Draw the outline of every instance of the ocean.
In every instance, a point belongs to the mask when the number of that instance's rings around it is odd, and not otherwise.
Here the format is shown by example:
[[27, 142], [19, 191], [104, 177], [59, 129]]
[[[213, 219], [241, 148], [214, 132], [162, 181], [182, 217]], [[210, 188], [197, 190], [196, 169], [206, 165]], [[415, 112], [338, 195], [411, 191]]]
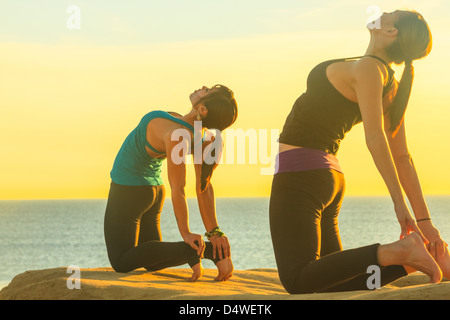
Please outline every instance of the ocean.
[[[103, 220], [106, 200], [54, 200], [0, 201], [0, 288], [6, 286], [14, 276], [29, 270], [36, 270], [74, 265], [84, 268], [110, 267], [105, 248], [103, 234]], [[276, 268], [270, 235], [268, 215], [269, 198], [264, 198], [216, 198], [219, 224], [230, 240], [233, 262], [236, 269], [243, 270], [259, 268]], [[389, 197], [355, 197], [347, 196], [344, 201], [339, 219], [341, 235], [344, 249], [348, 249], [375, 243], [386, 243], [398, 240], [400, 233], [400, 229], [393, 210], [392, 202]], [[450, 196], [428, 196], [427, 201], [434, 222], [444, 239], [450, 239], [450, 221], [449, 216]], [[182, 241], [178, 231], [170, 200], [167, 198], [161, 218], [161, 226], [163, 241]], [[191, 232], [204, 234], [204, 229], [195, 199], [188, 199]], [[210, 261], [204, 260], [203, 264], [205, 268], [215, 268]]]

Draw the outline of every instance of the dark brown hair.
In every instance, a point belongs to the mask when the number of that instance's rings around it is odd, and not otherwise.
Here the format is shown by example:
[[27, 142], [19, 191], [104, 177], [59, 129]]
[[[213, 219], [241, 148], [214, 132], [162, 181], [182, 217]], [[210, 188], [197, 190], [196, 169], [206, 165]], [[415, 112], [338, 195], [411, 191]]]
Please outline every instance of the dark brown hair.
[[422, 58], [426, 56], [430, 53], [432, 46], [432, 35], [428, 25], [420, 13], [413, 11], [400, 11], [400, 16], [398, 21], [394, 25], [398, 32], [396, 40], [391, 45], [386, 48], [386, 52], [391, 59], [397, 64], [405, 63], [405, 67], [400, 81], [398, 86], [398, 90], [389, 111], [390, 127], [394, 137], [403, 122], [404, 117], [411, 93], [414, 76], [414, 69], [412, 64], [414, 60]]
[[216, 85], [211, 88], [215, 90], [207, 96], [198, 102], [204, 104], [208, 111], [207, 116], [203, 120], [203, 126], [209, 129], [217, 129], [222, 131], [229, 127], [236, 121], [238, 114], [237, 103], [234, 97], [234, 93], [230, 89], [225, 86], [221, 85]]

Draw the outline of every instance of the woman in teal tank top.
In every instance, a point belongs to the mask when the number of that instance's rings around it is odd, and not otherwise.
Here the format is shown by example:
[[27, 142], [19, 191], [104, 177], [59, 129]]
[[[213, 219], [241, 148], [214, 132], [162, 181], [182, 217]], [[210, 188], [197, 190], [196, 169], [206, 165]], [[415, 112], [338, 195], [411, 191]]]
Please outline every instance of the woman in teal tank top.
[[[184, 116], [163, 111], [153, 111], [145, 115], [134, 130], [126, 138], [117, 155], [110, 175], [112, 180], [104, 220], [104, 234], [109, 259], [114, 270], [118, 272], [127, 272], [140, 268], [154, 271], [187, 263], [193, 270], [191, 281], [197, 280], [203, 273], [201, 258], [210, 259], [215, 263], [219, 271], [216, 281], [226, 281], [231, 277], [233, 269], [228, 238], [220, 231], [215, 210], [215, 201], [213, 188], [210, 179], [219, 161], [194, 160], [196, 176], [196, 188], [199, 207], [208, 240], [205, 244], [202, 236], [191, 232], [189, 226], [189, 214], [185, 195], [186, 175], [185, 158], [188, 153], [203, 155], [203, 150], [213, 142], [204, 140], [203, 135], [208, 129], [224, 130], [235, 122], [238, 112], [233, 92], [225, 86], [217, 85], [211, 88], [204, 87], [192, 93], [190, 97], [192, 108], [190, 112]], [[165, 190], [161, 176], [161, 168], [164, 161], [167, 161], [168, 178], [171, 190], [172, 202], [182, 242], [162, 242], [160, 226], [160, 216], [164, 202]], [[196, 148], [201, 148], [201, 153], [195, 152]]]

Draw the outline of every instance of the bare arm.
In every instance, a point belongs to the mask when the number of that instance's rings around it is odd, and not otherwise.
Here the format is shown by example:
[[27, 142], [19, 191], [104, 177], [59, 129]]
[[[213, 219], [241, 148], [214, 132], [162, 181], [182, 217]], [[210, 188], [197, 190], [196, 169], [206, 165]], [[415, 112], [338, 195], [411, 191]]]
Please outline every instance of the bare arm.
[[218, 223], [216, 214], [215, 197], [213, 187], [211, 182], [203, 192], [200, 191], [200, 180], [199, 176], [201, 173], [201, 165], [195, 165], [195, 169], [197, 177], [196, 187], [197, 195], [197, 199], [201, 216], [206, 230], [210, 231], [219, 226]]
[[[198, 200], [199, 209], [206, 231], [209, 232], [215, 228], [219, 226], [216, 213], [215, 197], [213, 188], [212, 183], [209, 183], [206, 189], [202, 193], [201, 188], [201, 172], [202, 164], [195, 164], [196, 182], [197, 202]], [[230, 246], [227, 236], [214, 236], [209, 240], [213, 245], [214, 251], [213, 256], [216, 257], [216, 251], [220, 258], [227, 257], [231, 257]]]
[[[407, 145], [406, 131], [405, 126], [405, 122], [404, 120], [396, 136], [392, 137], [389, 133], [390, 131], [387, 125], [385, 129], [394, 160], [399, 176], [401, 184], [407, 196], [413, 210], [416, 220], [430, 219], [431, 217], [422, 189], [417, 171]], [[435, 248], [436, 252], [442, 254], [444, 251], [445, 242], [441, 239], [439, 231], [434, 226], [430, 220], [418, 222], [418, 225], [423, 233], [430, 243], [434, 243], [436, 244]]]
[[178, 152], [183, 144], [187, 146], [189, 142], [184, 139], [180, 142], [171, 140], [170, 136], [165, 138], [166, 151], [167, 155], [168, 178], [171, 189], [171, 197], [174, 211], [180, 233], [184, 241], [197, 251], [199, 256], [203, 256], [204, 246], [203, 236], [191, 233], [189, 226], [189, 216], [188, 207], [185, 194], [186, 176], [186, 171], [185, 162], [177, 163], [180, 161], [174, 161], [175, 158], [179, 159], [185, 156], [181, 156]]
[[362, 59], [356, 63], [354, 71], [354, 87], [357, 97], [363, 121], [366, 141], [366, 144], [371, 154], [377, 168], [385, 182], [394, 203], [395, 211], [402, 230], [401, 236], [404, 237], [412, 231], [421, 234], [407, 206], [400, 183], [384, 130], [383, 119], [383, 103], [382, 98], [384, 78], [383, 73], [378, 64], [370, 59]]
[[425, 200], [419, 179], [413, 160], [407, 146], [405, 127], [405, 122], [403, 122], [396, 136], [392, 137], [389, 133], [389, 128], [385, 128], [389, 144], [402, 187], [406, 194], [408, 199], [411, 204], [414, 214], [417, 220], [430, 218], [430, 214], [427, 206]]

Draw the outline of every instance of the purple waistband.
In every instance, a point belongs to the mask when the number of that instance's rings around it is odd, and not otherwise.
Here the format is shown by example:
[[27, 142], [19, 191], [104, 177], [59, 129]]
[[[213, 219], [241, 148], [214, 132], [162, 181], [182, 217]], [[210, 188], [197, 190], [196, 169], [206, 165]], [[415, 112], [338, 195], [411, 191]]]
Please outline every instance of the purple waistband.
[[276, 158], [275, 173], [293, 172], [302, 171], [322, 169], [333, 169], [339, 172], [343, 173], [343, 172], [336, 157], [324, 151], [306, 148], [298, 148], [279, 153]]

